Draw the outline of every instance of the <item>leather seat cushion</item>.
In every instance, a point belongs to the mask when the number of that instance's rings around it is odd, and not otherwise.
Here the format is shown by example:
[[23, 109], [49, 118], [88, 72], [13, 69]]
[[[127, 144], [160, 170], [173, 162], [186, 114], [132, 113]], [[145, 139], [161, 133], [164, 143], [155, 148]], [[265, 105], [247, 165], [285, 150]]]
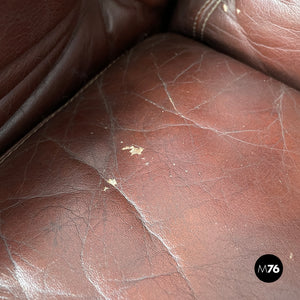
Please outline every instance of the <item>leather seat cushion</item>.
[[[299, 92], [227, 56], [189, 39], [173, 34], [161, 34], [146, 40], [110, 66], [66, 106], [48, 120], [2, 162], [0, 173], [1, 215], [1, 254], [0, 271], [3, 297], [38, 299], [63, 296], [109, 299], [210, 299], [214, 298], [233, 299], [246, 297], [295, 299], [299, 297], [299, 261], [295, 255], [300, 249], [298, 234], [300, 206], [300, 121]], [[270, 251], [281, 258], [285, 269], [282, 276], [275, 285], [261, 284], [254, 274], [254, 264], [259, 255]]]

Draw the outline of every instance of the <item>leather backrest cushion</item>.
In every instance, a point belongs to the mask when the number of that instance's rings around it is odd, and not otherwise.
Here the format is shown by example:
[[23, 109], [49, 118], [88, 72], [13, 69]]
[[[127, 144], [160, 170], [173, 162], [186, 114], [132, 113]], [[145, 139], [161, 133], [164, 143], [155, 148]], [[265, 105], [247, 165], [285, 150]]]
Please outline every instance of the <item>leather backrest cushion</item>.
[[109, 0], [91, 0], [87, 1], [73, 0], [60, 1], [56, 0], [43, 1], [33, 0], [13, 0], [0, 2], [0, 20], [1, 24], [0, 35], [1, 50], [0, 55], [0, 80], [1, 84], [0, 97], [0, 154], [28, 131], [37, 123], [76, 92], [89, 79], [122, 52], [137, 41], [142, 39], [152, 31], [159, 28], [162, 13], [166, 4], [166, 0], [146, 2], [130, 0], [121, 1]]
[[300, 90], [300, 2], [297, 0], [288, 1], [272, 0], [257, 0], [253, 1], [235, 0], [179, 0], [174, 15], [171, 26], [172, 30], [186, 34], [196, 39], [201, 40], [213, 47], [239, 59]]

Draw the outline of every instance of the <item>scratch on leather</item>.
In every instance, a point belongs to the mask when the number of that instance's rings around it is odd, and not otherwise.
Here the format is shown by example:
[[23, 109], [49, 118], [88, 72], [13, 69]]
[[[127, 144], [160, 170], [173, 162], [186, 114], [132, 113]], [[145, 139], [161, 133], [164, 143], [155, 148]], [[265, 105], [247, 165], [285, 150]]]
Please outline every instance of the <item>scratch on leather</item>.
[[116, 186], [114, 186], [116, 189], [127, 201], [135, 210], [138, 214], [139, 218], [142, 223], [144, 228], [148, 231], [149, 234], [159, 240], [160, 243], [162, 244], [169, 254], [174, 261], [176, 265], [177, 272], [179, 273], [186, 283], [190, 291], [192, 296], [196, 299], [196, 297], [194, 292], [184, 272], [180, 262], [181, 260], [179, 256], [173, 252], [173, 246], [160, 235], [152, 230], [148, 224], [150, 224], [150, 223], [147, 219], [141, 208], [138, 207], [136, 203], [127, 196], [121, 189]]

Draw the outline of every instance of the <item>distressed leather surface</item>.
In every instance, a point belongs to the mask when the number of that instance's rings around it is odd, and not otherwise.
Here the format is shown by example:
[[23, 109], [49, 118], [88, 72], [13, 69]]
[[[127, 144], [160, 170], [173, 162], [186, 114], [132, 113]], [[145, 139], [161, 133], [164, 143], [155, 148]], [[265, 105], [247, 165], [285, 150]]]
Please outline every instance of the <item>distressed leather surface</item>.
[[53, 110], [59, 106], [68, 99], [89, 79], [97, 72], [123, 51], [150, 32], [159, 27], [161, 15], [166, 1], [133, 1], [91, 0], [87, 1], [73, 0], [60, 1], [56, 0], [45, 1], [29, 0], [0, 1], [0, 42], [1, 46], [0, 59], [0, 80], [1, 84], [0, 93], [0, 153], [7, 149]]
[[283, 1], [279, 0], [257, 0], [253, 1], [233, 0], [179, 0], [175, 11], [171, 28], [176, 31], [180, 32], [206, 42], [211, 46], [229, 54], [253, 66], [300, 90], [300, 17], [300, 2], [296, 0]]
[[[289, 299], [300, 299], [299, 272], [300, 155], [300, 121], [299, 92], [229, 57], [189, 39], [172, 34], [164, 34], [148, 39], [121, 58], [106, 70], [87, 88], [26, 141], [1, 164], [0, 174], [1, 214], [0, 294], [3, 299]], [[254, 264], [259, 256], [270, 252], [279, 256], [283, 263], [284, 269], [282, 277], [275, 283], [265, 284], [259, 281], [254, 274]]]

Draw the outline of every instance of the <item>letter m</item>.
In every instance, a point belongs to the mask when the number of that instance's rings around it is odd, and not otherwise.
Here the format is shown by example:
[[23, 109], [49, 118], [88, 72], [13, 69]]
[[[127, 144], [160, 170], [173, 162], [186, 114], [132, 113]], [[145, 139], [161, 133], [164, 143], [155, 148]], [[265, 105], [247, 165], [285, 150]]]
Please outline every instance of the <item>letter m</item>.
[[261, 265], [259, 265], [258, 268], [258, 274], [261, 270], [262, 274], [265, 270], [267, 273], [267, 266], [265, 265], [264, 264], [263, 269]]

